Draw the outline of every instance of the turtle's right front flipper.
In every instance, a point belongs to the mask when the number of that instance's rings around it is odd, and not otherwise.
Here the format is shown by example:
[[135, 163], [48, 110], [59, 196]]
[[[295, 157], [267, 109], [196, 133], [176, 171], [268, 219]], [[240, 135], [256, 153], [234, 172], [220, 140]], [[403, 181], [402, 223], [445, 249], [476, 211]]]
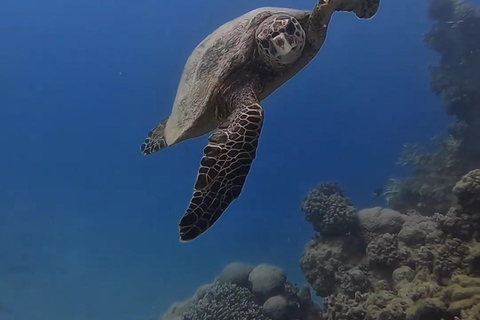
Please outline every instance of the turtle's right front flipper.
[[229, 117], [219, 126], [218, 131], [210, 136], [209, 142], [204, 151], [194, 188], [194, 192], [189, 205], [179, 224], [181, 242], [191, 241], [203, 233], [215, 223], [227, 208], [241, 193], [252, 163], [256, 157], [256, 152], [264, 117], [263, 109], [254, 92], [251, 88], [246, 88], [234, 97], [233, 110]]

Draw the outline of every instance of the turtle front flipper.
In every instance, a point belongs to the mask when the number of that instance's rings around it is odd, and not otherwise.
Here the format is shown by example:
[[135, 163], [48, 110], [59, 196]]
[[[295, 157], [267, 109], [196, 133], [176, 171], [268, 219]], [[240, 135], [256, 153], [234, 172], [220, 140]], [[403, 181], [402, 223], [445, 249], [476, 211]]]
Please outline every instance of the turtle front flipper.
[[319, 0], [319, 1], [313, 10], [308, 21], [308, 26], [306, 31], [308, 39], [314, 40], [312, 44], [318, 46], [322, 46], [332, 14], [336, 11], [345, 11], [354, 12], [358, 18], [365, 19], [371, 19], [378, 11], [380, 3], [380, 0]]
[[166, 142], [164, 135], [165, 127], [168, 120], [168, 116], [160, 121], [159, 125], [151, 130], [148, 134], [147, 137], [141, 145], [140, 150], [145, 155], [149, 155], [157, 152], [167, 147], [168, 145]]
[[356, 6], [354, 7], [353, 11], [359, 19], [370, 19], [374, 17], [378, 11], [380, 3], [380, 0], [359, 0]]
[[191, 241], [203, 233], [215, 223], [231, 203], [240, 195], [252, 163], [256, 156], [256, 151], [264, 117], [263, 109], [252, 89], [247, 88], [235, 96], [232, 106], [233, 110], [229, 117], [221, 123], [216, 132], [209, 137], [209, 142], [204, 151], [190, 204], [179, 224], [180, 242], [186, 242]]
[[317, 6], [326, 6], [330, 7], [335, 11], [343, 11], [354, 12], [358, 18], [364, 19], [368, 19], [373, 17], [377, 13], [380, 4], [380, 0], [320, 0]]

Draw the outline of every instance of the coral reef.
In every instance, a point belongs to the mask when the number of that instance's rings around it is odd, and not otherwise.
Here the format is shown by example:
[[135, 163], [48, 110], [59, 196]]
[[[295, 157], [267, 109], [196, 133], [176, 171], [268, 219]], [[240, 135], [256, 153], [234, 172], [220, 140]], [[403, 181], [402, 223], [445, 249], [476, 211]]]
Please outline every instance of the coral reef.
[[170, 308], [160, 319], [165, 320], [295, 320], [315, 320], [320, 318], [320, 307], [314, 303], [308, 287], [299, 288], [288, 281], [284, 271], [279, 267], [267, 264], [260, 264], [254, 267], [240, 262], [235, 262], [227, 265], [211, 284], [202, 285], [193, 296], [185, 301], [173, 304]]
[[455, 202], [452, 196], [451, 189], [463, 172], [462, 166], [459, 163], [458, 150], [460, 146], [460, 141], [450, 136], [445, 138], [435, 137], [434, 140], [436, 151], [432, 153], [417, 145], [405, 145], [403, 152], [397, 163], [402, 166], [408, 166], [412, 168], [412, 175], [401, 179], [391, 179], [387, 185], [384, 194], [388, 203], [394, 210], [405, 211], [413, 208], [426, 214], [433, 214], [438, 211], [445, 211]]
[[356, 291], [360, 291], [370, 286], [367, 276], [360, 268], [356, 267], [362, 259], [364, 250], [362, 242], [351, 236], [345, 236], [345, 238], [333, 239], [324, 239], [318, 238], [310, 242], [305, 249], [300, 266], [307, 280], [318, 295], [323, 297], [331, 294], [344, 293], [348, 295], [353, 296]]
[[395, 210], [404, 211], [414, 208], [425, 214], [433, 214], [439, 211], [446, 212], [454, 203], [455, 199], [452, 195], [451, 190], [460, 177], [470, 170], [480, 167], [480, 107], [480, 40], [480, 9], [472, 7], [460, 0], [431, 0], [428, 15], [435, 22], [424, 38], [426, 46], [440, 55], [439, 65], [430, 66], [431, 90], [444, 101], [447, 114], [454, 117], [454, 122], [445, 135], [435, 138], [434, 152], [428, 152], [419, 146], [407, 144], [398, 162], [401, 166], [409, 166], [412, 170], [411, 176], [402, 179], [392, 178], [386, 188], [385, 196], [390, 206]]
[[[237, 262], [228, 264], [211, 283], [201, 286], [191, 298], [183, 302], [177, 302], [163, 315], [162, 320], [397, 320], [480, 320], [480, 243], [476, 241], [479, 192], [480, 170], [472, 170], [458, 181], [450, 192], [459, 204], [458, 208], [451, 208], [444, 213], [426, 215], [420, 211], [410, 210], [403, 213], [388, 208], [376, 207], [355, 211], [352, 219], [332, 219], [329, 213], [350, 212], [353, 207], [338, 184], [322, 184], [309, 194], [302, 205], [302, 210], [310, 223], [336, 230], [315, 236], [305, 247], [300, 264], [306, 279], [317, 295], [323, 298], [323, 308], [313, 302], [309, 287], [299, 288], [288, 281], [285, 272], [277, 266], [266, 264], [254, 266]], [[331, 196], [336, 201], [328, 201]], [[331, 210], [328, 205], [336, 207]]]
[[390, 209], [377, 207], [363, 209], [358, 212], [357, 226], [358, 234], [316, 237], [307, 244], [304, 250], [300, 265], [308, 281], [317, 294], [324, 299], [324, 306], [319, 320], [438, 320], [445, 319], [480, 320], [480, 244], [476, 239], [475, 213], [480, 213], [478, 204], [479, 192], [480, 170], [474, 170], [463, 177], [450, 192], [457, 200], [462, 208], [452, 208], [443, 214], [426, 215], [419, 211], [413, 210], [403, 213]]

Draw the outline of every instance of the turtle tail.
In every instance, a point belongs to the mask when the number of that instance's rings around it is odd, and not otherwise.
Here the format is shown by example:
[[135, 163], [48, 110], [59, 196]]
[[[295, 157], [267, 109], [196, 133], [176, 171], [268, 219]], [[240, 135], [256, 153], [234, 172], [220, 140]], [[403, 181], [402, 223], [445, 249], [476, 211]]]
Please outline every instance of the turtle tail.
[[159, 124], [148, 133], [147, 137], [142, 144], [140, 148], [141, 152], [145, 155], [149, 155], [157, 152], [167, 147], [168, 147], [164, 135], [165, 128], [168, 118], [168, 117], [162, 119]]

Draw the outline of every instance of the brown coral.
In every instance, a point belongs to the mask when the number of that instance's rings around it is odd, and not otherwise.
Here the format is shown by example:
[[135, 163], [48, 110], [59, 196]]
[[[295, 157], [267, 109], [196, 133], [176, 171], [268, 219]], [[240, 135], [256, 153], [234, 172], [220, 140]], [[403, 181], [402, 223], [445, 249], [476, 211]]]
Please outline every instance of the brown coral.
[[320, 307], [311, 300], [310, 290], [304, 287], [300, 290], [297, 286], [287, 281], [285, 273], [279, 267], [267, 264], [260, 264], [254, 267], [243, 263], [234, 262], [227, 265], [215, 279], [213, 283], [201, 286], [193, 296], [185, 301], [176, 303], [162, 316], [161, 320], [284, 320], [294, 319], [299, 320], [319, 320], [320, 314]]
[[461, 180], [457, 182], [457, 183], [453, 189], [453, 193], [457, 196], [459, 203], [464, 211], [478, 211], [480, 208], [480, 169], [476, 169], [469, 172], [463, 176]]
[[369, 287], [368, 278], [363, 271], [358, 268], [352, 269], [358, 265], [364, 254], [363, 245], [361, 241], [353, 237], [346, 237], [335, 239], [324, 239], [318, 238], [311, 241], [304, 250], [300, 265], [302, 270], [308, 281], [319, 296], [323, 297], [331, 294], [342, 293], [352, 296], [357, 291], [364, 291]]
[[396, 236], [386, 233], [371, 241], [367, 247], [367, 257], [368, 257], [370, 266], [374, 268], [385, 268], [392, 269], [396, 268], [402, 259], [400, 253], [398, 249], [398, 244]]
[[[301, 262], [302, 269], [307, 279], [318, 295], [324, 297], [323, 319], [334, 320], [422, 320], [439, 319], [452, 320], [456, 317], [460, 319], [477, 320], [480, 285], [480, 245], [475, 240], [468, 227], [462, 227], [466, 214], [460, 209], [452, 209], [444, 214], [439, 213], [434, 216], [423, 216], [414, 210], [405, 215], [392, 210], [375, 208], [362, 210], [359, 219], [360, 234], [326, 239], [317, 237], [306, 246]], [[468, 276], [468, 281], [460, 280]]]
[[[478, 305], [480, 297], [480, 245], [471, 238], [458, 238], [446, 230], [440, 214], [435, 217], [423, 217], [413, 214], [408, 217], [400, 230], [394, 229], [398, 234], [384, 233], [372, 238], [362, 255], [355, 255], [353, 249], [346, 243], [354, 243], [350, 236], [327, 241], [318, 239], [307, 245], [301, 264], [307, 278], [318, 294], [325, 296], [322, 315], [324, 319], [335, 320], [403, 320], [458, 319], [477, 320]], [[364, 277], [363, 285], [352, 286], [352, 281], [346, 281], [346, 275], [353, 270]]]
[[302, 206], [302, 212], [304, 212], [306, 220], [311, 223], [315, 231], [324, 237], [338, 236], [356, 232], [357, 222], [356, 212], [351, 202], [345, 195], [344, 191], [335, 183], [323, 183], [311, 191], [304, 200]]

